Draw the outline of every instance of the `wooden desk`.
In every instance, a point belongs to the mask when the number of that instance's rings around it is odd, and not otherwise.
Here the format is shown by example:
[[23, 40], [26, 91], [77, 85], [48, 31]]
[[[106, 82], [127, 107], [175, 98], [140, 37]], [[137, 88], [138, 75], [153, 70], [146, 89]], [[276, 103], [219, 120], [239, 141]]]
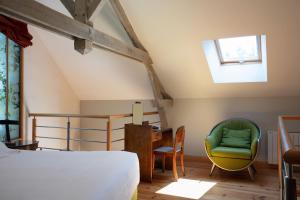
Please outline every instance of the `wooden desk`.
[[[140, 177], [141, 181], [152, 182], [152, 162], [153, 164], [152, 155], [153, 149], [154, 149], [160, 146], [172, 146], [173, 140], [173, 136], [171, 128], [160, 131], [161, 130], [155, 130], [149, 125], [143, 125], [125, 124], [125, 151], [137, 153], [139, 159], [140, 169]], [[172, 162], [167, 160], [166, 161], [166, 169], [172, 169]]]

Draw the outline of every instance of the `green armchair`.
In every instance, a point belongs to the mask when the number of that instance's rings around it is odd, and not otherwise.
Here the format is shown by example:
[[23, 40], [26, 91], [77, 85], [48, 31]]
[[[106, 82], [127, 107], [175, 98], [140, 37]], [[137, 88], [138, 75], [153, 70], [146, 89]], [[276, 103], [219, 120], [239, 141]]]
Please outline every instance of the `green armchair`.
[[243, 170], [247, 168], [249, 173], [252, 180], [254, 179], [254, 174], [256, 170], [253, 165], [253, 163], [257, 156], [258, 148], [259, 141], [261, 134], [259, 127], [253, 122], [249, 120], [245, 119], [230, 119], [222, 122], [218, 124], [211, 130], [210, 134], [206, 137], [205, 142], [205, 147], [207, 155], [213, 164], [211, 170], [210, 174], [211, 176], [216, 166], [222, 169], [230, 171], [238, 171]]

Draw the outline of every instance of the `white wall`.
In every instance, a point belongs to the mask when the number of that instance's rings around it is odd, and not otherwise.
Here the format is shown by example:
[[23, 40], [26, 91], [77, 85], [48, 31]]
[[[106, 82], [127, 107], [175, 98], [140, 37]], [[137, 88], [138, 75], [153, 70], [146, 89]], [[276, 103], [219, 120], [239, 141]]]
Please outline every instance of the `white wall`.
[[[125, 114], [132, 113], [132, 104], [136, 101], [132, 100], [108, 100], [90, 101], [86, 100], [80, 102], [80, 114], [96, 114], [100, 115], [121, 114]], [[106, 124], [107, 120], [97, 119], [81, 119], [80, 124], [81, 122], [81, 128], [95, 128], [106, 129]], [[93, 140], [100, 141], [106, 141], [106, 131], [99, 132], [89, 131], [81, 131], [81, 139]], [[81, 150], [106, 150], [106, 144], [91, 143], [87, 143], [81, 142]], [[112, 128], [118, 128], [123, 127], [125, 123], [131, 123], [133, 119], [129, 118], [121, 119], [116, 119], [112, 121]], [[157, 109], [153, 107], [151, 100], [140, 101], [143, 103], [144, 111], [145, 112], [155, 111]], [[113, 131], [112, 140], [124, 138], [124, 129], [121, 130]], [[112, 144], [112, 150], [120, 150], [124, 149], [124, 142], [120, 141]], [[145, 121], [154, 122], [159, 121], [158, 114], [153, 116], [145, 116], [144, 119]]]
[[[58, 68], [56, 64], [49, 54], [46, 48], [39, 38], [35, 31], [30, 26], [30, 32], [33, 36], [33, 46], [29, 47], [24, 50], [24, 91], [25, 105], [27, 108], [28, 112], [49, 113], [79, 113], [79, 100]], [[66, 119], [61, 119], [37, 118], [37, 125], [51, 125], [66, 126]], [[65, 137], [65, 130], [47, 129], [37, 128], [37, 134], [58, 137]], [[65, 147], [65, 142], [45, 140], [40, 139], [40, 146], [44, 146], [57, 148], [61, 148]], [[27, 137], [31, 138], [31, 119], [27, 119], [27, 128], [26, 133]], [[71, 122], [74, 126], [79, 126], [79, 120]], [[78, 148], [79, 145], [74, 145], [73, 148]], [[77, 137], [78, 133], [74, 132], [74, 136]]]
[[[208, 134], [215, 124], [221, 121], [229, 118], [240, 117], [249, 119], [257, 123], [262, 132], [262, 137], [260, 146], [259, 159], [266, 160], [267, 158], [267, 145], [266, 130], [277, 130], [278, 115], [283, 114], [300, 114], [300, 98], [298, 97], [293, 98], [287, 97], [275, 97], [273, 98], [234, 98], [202, 99], [183, 99], [175, 100], [174, 105], [167, 113], [170, 124], [173, 128], [179, 127], [181, 125], [186, 125], [186, 141], [185, 146], [186, 150], [186, 154], [200, 156], [205, 156], [204, 139]], [[289, 130], [300, 131], [300, 126], [296, 124]]]
[[[277, 130], [277, 119], [280, 114], [300, 114], [300, 97], [275, 97], [273, 98], [225, 98], [211, 99], [177, 99], [174, 101], [174, 105], [167, 110], [169, 125], [175, 131], [180, 125], [185, 125], [186, 129], [186, 138], [185, 147], [187, 155], [205, 156], [204, 143], [204, 139], [213, 127], [215, 125], [221, 121], [230, 118], [237, 117], [241, 117], [249, 119], [255, 122], [260, 126], [262, 133], [262, 138], [260, 146], [259, 159], [263, 160], [267, 160], [267, 145], [266, 130]], [[133, 101], [123, 101], [81, 101], [81, 114], [106, 114], [127, 113], [131, 112], [131, 108]], [[105, 124], [100, 124], [99, 120], [94, 122], [88, 121], [81, 121], [81, 127], [88, 127], [88, 126], [105, 128]], [[106, 137], [105, 132], [102, 134], [91, 134], [87, 137], [86, 133], [82, 133], [80, 137], [87, 139], [87, 138], [99, 140], [101, 139], [105, 140]], [[105, 149], [105, 146], [97, 145], [82, 144], [82, 150], [94, 150]], [[144, 106], [146, 111], [151, 111], [156, 109], [150, 105], [150, 101], [144, 101]], [[300, 127], [298, 123], [292, 127], [291, 131], [299, 131]], [[112, 148], [117, 149], [122, 148], [121, 143]], [[114, 123], [114, 127], [118, 127], [122, 125], [117, 122]], [[122, 137], [123, 131], [118, 136]]]

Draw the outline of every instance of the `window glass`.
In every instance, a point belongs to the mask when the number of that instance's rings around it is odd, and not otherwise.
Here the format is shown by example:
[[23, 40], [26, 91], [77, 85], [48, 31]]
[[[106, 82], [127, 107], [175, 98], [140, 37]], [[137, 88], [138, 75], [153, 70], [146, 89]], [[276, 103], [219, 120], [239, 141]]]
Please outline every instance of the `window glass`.
[[[21, 47], [17, 44], [11, 40], [7, 38], [4, 34], [0, 33], [0, 120], [13, 120], [20, 121], [20, 67], [21, 58], [20, 60], [21, 52]], [[19, 125], [9, 125], [11, 139], [19, 138]], [[6, 133], [5, 125], [1, 124], [0, 127], [0, 141], [4, 141]]]
[[218, 39], [217, 41], [217, 45], [218, 51], [220, 58], [221, 63], [232, 62], [240, 62], [255, 61], [259, 61], [260, 59], [259, 41], [257, 36], [245, 36], [243, 37], [230, 38]]
[[[13, 41], [12, 40], [8, 40], [8, 95], [8, 118], [11, 120], [15, 120], [19, 121], [20, 113], [20, 46]], [[9, 128], [10, 128], [10, 132], [11, 138], [18, 138], [19, 136], [19, 125], [10, 125]]]

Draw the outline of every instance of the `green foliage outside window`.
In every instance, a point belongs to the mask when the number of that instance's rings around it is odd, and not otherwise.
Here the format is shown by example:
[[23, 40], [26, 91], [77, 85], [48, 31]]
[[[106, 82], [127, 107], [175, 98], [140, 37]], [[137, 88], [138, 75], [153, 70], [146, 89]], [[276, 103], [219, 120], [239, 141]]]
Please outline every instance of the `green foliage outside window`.
[[[6, 120], [4, 119], [15, 120], [20, 121], [20, 73], [21, 61], [20, 56], [21, 58], [21, 47], [13, 41], [7, 38], [4, 34], [0, 33], [0, 120]], [[9, 125], [11, 139], [19, 138], [19, 125]], [[0, 140], [5, 140], [5, 126], [0, 124]]]

